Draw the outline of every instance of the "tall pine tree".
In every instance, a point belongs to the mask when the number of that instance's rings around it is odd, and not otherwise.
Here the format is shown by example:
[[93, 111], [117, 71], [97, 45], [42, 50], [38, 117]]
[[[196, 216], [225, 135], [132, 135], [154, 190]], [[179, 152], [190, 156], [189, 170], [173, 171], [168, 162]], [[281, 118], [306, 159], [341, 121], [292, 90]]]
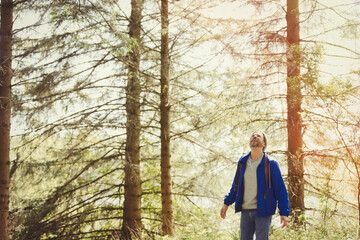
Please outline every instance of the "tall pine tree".
[[170, 149], [170, 110], [169, 99], [170, 77], [169, 70], [170, 66], [169, 51], [169, 28], [168, 5], [168, 0], [162, 0], [161, 3], [161, 91], [160, 100], [161, 102], [160, 107], [161, 117], [160, 121], [161, 125], [161, 184], [162, 206], [162, 231], [164, 235], [174, 236], [172, 203], [171, 172], [171, 163], [170, 158], [171, 154]]
[[1, 18], [0, 41], [0, 124], [0, 198], [0, 239], [5, 240], [9, 239], [8, 222], [9, 200], [9, 183], [10, 177], [9, 173], [10, 159], [10, 130], [11, 108], [11, 98], [12, 60], [12, 37], [13, 15], [13, 0], [1, 0]]
[[302, 147], [302, 130], [301, 107], [302, 98], [301, 89], [300, 64], [300, 43], [299, 10], [299, 5], [298, 0], [287, 0], [287, 12], [286, 16], [287, 24], [287, 102], [287, 120], [288, 142], [288, 167], [289, 189], [289, 195], [290, 205], [294, 215], [297, 220], [299, 215], [304, 209], [304, 173]]
[[131, 13], [129, 27], [129, 36], [136, 41], [136, 43], [129, 52], [127, 61], [128, 79], [126, 90], [126, 111], [127, 115], [126, 132], [127, 136], [125, 158], [125, 169], [124, 204], [122, 232], [122, 239], [141, 238], [142, 223], [141, 222], [141, 189], [140, 166], [140, 134], [141, 130], [140, 113], [140, 96], [141, 92], [140, 75], [140, 63], [141, 29], [141, 25], [143, 2], [142, 0], [131, 0]]

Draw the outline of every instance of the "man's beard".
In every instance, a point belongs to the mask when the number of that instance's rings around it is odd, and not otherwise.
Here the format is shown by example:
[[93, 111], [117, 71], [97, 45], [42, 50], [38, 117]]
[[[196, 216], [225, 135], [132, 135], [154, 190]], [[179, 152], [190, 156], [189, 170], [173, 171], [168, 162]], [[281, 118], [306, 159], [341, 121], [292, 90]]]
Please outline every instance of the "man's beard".
[[250, 147], [263, 147], [261, 142], [259, 141], [251, 141], [250, 143]]

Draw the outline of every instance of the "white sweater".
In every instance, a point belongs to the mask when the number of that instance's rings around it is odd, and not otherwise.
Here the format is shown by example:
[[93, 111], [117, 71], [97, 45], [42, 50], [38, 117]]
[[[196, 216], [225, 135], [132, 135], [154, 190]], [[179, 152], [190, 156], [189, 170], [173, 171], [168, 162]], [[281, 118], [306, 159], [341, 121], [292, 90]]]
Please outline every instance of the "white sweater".
[[244, 195], [243, 200], [242, 209], [257, 209], [257, 169], [263, 157], [263, 155], [256, 160], [252, 160], [250, 155], [246, 163], [246, 169], [244, 175]]

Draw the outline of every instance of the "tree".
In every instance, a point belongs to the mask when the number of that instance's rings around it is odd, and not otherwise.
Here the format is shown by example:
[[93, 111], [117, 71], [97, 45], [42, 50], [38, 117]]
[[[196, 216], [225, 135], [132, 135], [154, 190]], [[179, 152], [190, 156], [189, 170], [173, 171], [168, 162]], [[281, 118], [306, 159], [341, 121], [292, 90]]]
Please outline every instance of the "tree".
[[136, 43], [128, 54], [128, 60], [127, 64], [128, 74], [128, 81], [126, 89], [126, 111], [127, 115], [126, 132], [127, 136], [125, 157], [125, 166], [124, 205], [123, 217], [122, 234], [123, 239], [131, 239], [132, 237], [141, 238], [141, 231], [142, 227], [141, 220], [141, 189], [140, 166], [140, 134], [141, 130], [140, 115], [140, 96], [141, 90], [140, 77], [140, 73], [139, 69], [140, 65], [141, 27], [142, 9], [143, 1], [141, 0], [131, 0], [131, 13], [129, 27], [129, 36], [136, 41]]
[[1, 18], [0, 41], [0, 120], [1, 124], [0, 129], [0, 239], [6, 240], [9, 239], [8, 221], [9, 203], [10, 160], [10, 139], [11, 105], [11, 90], [12, 68], [12, 37], [13, 15], [13, 0], [1, 0]]
[[[16, 102], [14, 115], [22, 121], [25, 131], [18, 133], [23, 139], [14, 145], [12, 150], [18, 155], [19, 164], [24, 167], [14, 177], [14, 183], [26, 184], [22, 179], [28, 179], [28, 189], [38, 190], [37, 174], [43, 173], [44, 167], [48, 169], [40, 182], [51, 182], [44, 194], [27, 198], [20, 204], [14, 195], [12, 216], [21, 220], [21, 228], [14, 227], [12, 231], [14, 238], [25, 239], [37, 239], [51, 235], [66, 238], [71, 235], [80, 238], [110, 236], [119, 230], [122, 208], [123, 191], [119, 190], [123, 188], [123, 161], [125, 149], [125, 120], [121, 117], [125, 111], [125, 72], [123, 52], [127, 49], [126, 24], [128, 20], [120, 16], [114, 21], [110, 21], [115, 5], [101, 1], [87, 1], [80, 4], [77, 0], [64, 2], [58, 1], [19, 1], [16, 10], [21, 19], [23, 9], [32, 13], [37, 22], [17, 29], [15, 58], [16, 62], [15, 77]], [[117, 65], [116, 71], [103, 71], [102, 66]], [[48, 118], [43, 115], [53, 116], [57, 110], [61, 114], [54, 118]], [[50, 152], [46, 158], [41, 157], [42, 150]], [[37, 166], [36, 174], [31, 178], [33, 166]], [[47, 144], [52, 139], [58, 139], [53, 146]], [[118, 222], [109, 225], [108, 219]], [[88, 229], [88, 222], [95, 223]], [[98, 163], [102, 167], [94, 168]], [[45, 30], [39, 26], [46, 26]], [[24, 193], [28, 191], [25, 186]], [[23, 210], [25, 214], [18, 213]]]
[[168, 4], [168, 0], [162, 0], [161, 3], [161, 96], [160, 94], [161, 102], [160, 107], [161, 117], [160, 121], [161, 125], [161, 186], [162, 208], [162, 231], [164, 235], [174, 236], [173, 220], [171, 179], [170, 144], [170, 116], [169, 93], [169, 87], [170, 89], [169, 80], [170, 77], [169, 72], [169, 33]]
[[286, 15], [287, 25], [287, 87], [287, 120], [288, 142], [288, 163], [289, 195], [290, 205], [296, 219], [301, 212], [305, 210], [304, 203], [304, 173], [302, 147], [302, 131], [301, 108], [302, 97], [301, 90], [300, 63], [300, 38], [299, 5], [298, 0], [287, 0], [287, 11]]

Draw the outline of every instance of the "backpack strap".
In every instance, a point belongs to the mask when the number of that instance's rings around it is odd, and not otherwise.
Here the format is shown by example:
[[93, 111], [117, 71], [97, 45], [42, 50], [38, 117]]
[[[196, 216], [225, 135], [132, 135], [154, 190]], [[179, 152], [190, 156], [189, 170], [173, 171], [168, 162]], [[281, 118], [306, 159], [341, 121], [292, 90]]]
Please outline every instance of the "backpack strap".
[[240, 174], [243, 163], [241, 160], [237, 169], [237, 171], [235, 176], [235, 180], [234, 189], [233, 189], [236, 193], [237, 189], [240, 176]]
[[265, 158], [264, 165], [265, 163], [264, 170], [265, 168], [265, 173], [266, 187], [269, 188], [269, 181], [270, 183], [269, 178], [270, 178], [269, 173], [269, 163], [268, 158], [266, 152], [265, 154]]
[[264, 164], [265, 162], [265, 169], [264, 167], [265, 172], [266, 184], [266, 189], [267, 189], [265, 193], [264, 192], [264, 197], [267, 201], [267, 202], [271, 208], [271, 206], [270, 202], [267, 196], [268, 191], [269, 193], [271, 183], [269, 167], [269, 163], [267, 154], [265, 154], [265, 159]]
[[[264, 160], [265, 167], [264, 165], [265, 173], [265, 179], [267, 190], [269, 187], [270, 180], [269, 167], [269, 162], [267, 154], [265, 152], [265, 162]], [[236, 193], [237, 189], [240, 176], [240, 174], [243, 163], [244, 162], [240, 161], [235, 177], [235, 182], [233, 191], [234, 190]]]

